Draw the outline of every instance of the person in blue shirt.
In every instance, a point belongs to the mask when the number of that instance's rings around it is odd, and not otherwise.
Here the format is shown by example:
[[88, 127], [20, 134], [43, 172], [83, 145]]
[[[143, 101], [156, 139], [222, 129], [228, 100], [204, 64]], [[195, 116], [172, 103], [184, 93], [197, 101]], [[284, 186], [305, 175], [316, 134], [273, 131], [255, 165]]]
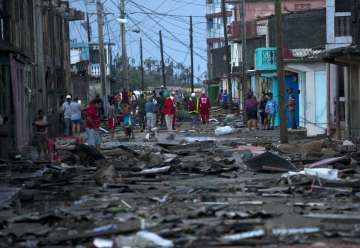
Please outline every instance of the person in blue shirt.
[[275, 119], [276, 115], [278, 112], [278, 107], [277, 103], [273, 100], [273, 95], [272, 93], [268, 93], [268, 99], [265, 108], [265, 112], [267, 116], [266, 127], [267, 130], [271, 130], [274, 129]]
[[224, 109], [228, 109], [229, 97], [227, 93], [227, 89], [226, 91], [225, 89], [222, 97], [221, 103]]
[[154, 101], [152, 96], [149, 96], [145, 105], [146, 118], [147, 128], [151, 133], [151, 131], [154, 127], [155, 129], [156, 123], [156, 111], [157, 113], [156, 105]]

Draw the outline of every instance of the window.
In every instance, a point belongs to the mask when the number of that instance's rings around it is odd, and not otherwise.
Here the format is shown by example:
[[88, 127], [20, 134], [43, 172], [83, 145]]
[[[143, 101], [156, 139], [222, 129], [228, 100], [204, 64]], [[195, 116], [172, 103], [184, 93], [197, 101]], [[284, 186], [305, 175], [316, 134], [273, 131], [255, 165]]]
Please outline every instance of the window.
[[207, 28], [210, 29], [208, 30], [213, 29], [214, 25], [213, 19], [208, 19], [207, 26]]
[[335, 11], [338, 12], [351, 12], [351, 10], [352, 0], [336, 0], [335, 3]]
[[351, 16], [343, 16], [339, 15], [341, 16], [335, 16], [335, 36], [338, 37], [351, 36]]

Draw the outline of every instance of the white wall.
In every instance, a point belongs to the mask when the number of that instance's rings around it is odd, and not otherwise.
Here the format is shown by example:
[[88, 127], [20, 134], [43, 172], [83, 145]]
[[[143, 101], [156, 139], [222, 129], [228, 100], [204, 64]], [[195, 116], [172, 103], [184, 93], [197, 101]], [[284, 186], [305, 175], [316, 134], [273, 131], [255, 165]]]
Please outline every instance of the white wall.
[[[326, 72], [326, 63], [309, 63], [303, 64], [293, 63], [286, 65], [286, 70], [296, 72], [304, 76], [300, 77], [299, 87], [301, 91], [300, 94], [300, 122], [307, 130], [307, 136], [315, 136], [327, 132], [323, 128], [319, 128], [316, 124], [316, 101], [315, 78], [315, 72], [319, 72], [321, 71]], [[326, 94], [326, 92], [323, 93]], [[326, 108], [326, 106], [323, 107]]]

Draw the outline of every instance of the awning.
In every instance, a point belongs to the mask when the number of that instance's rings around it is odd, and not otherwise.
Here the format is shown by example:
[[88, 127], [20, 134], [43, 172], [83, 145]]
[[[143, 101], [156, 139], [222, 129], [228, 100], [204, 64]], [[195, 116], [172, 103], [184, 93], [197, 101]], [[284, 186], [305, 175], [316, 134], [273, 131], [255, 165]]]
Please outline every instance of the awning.
[[360, 47], [356, 45], [355, 46], [351, 46], [333, 49], [325, 52], [324, 56], [323, 54], [323, 59], [324, 61], [329, 63], [343, 65], [360, 64]]

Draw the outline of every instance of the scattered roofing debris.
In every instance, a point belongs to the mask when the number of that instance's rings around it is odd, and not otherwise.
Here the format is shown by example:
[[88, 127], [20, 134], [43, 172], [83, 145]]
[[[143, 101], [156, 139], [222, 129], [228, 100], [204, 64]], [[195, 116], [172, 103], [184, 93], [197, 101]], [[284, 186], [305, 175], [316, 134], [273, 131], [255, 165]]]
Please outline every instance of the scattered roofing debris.
[[[259, 135], [241, 132], [232, 135], [215, 137], [214, 130], [223, 120], [218, 117], [210, 132], [194, 135], [193, 131], [177, 132], [168, 140], [169, 134], [157, 134], [156, 139], [144, 142], [142, 138], [135, 142], [105, 140], [99, 152], [84, 145], [77, 145], [69, 141], [57, 141], [59, 159], [55, 162], [35, 163], [22, 159], [14, 161], [1, 161], [0, 174], [3, 184], [0, 194], [0, 236], [5, 247], [202, 247], [215, 246], [292, 244], [309, 245], [317, 242], [342, 243], [358, 243], [360, 209], [359, 205], [360, 185], [359, 155], [350, 142], [314, 141], [302, 141], [294, 145], [276, 145], [271, 131], [264, 131]], [[234, 118], [228, 115], [225, 120], [231, 124]], [[339, 145], [349, 147], [339, 149]]]

